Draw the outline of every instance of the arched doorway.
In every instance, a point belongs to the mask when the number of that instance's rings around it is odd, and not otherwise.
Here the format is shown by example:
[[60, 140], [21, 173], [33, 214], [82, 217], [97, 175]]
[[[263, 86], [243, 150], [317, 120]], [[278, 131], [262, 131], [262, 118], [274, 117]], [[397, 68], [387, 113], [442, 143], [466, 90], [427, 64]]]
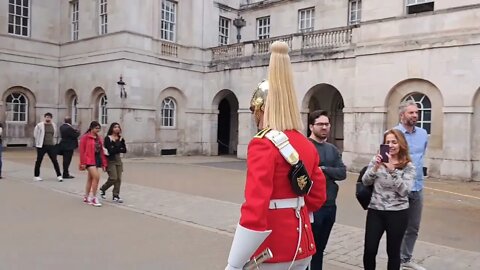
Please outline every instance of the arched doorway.
[[219, 112], [218, 117], [218, 127], [217, 131], [218, 151], [219, 155], [225, 154], [229, 154], [230, 142], [230, 138], [231, 116], [231, 108], [229, 103], [224, 97], [220, 103], [218, 108]]
[[223, 90], [218, 93], [214, 99], [214, 105], [218, 103], [217, 133], [218, 155], [234, 155], [237, 153], [238, 137], [238, 101], [235, 95], [232, 91], [228, 90]]
[[[324, 110], [328, 112], [330, 116], [331, 128], [330, 134], [327, 141], [335, 145], [341, 151], [343, 151], [344, 129], [344, 116], [343, 112], [344, 104], [343, 98], [341, 94], [334, 86], [327, 84], [318, 84], [310, 89], [305, 96], [302, 104], [303, 108], [307, 108], [309, 113], [316, 110]], [[307, 125], [307, 135], [310, 136], [310, 131]]]

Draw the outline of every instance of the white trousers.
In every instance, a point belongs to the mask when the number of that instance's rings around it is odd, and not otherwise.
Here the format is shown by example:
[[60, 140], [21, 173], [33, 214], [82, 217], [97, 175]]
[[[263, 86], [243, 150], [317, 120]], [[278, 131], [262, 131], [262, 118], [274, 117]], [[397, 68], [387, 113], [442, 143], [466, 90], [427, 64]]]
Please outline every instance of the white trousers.
[[[291, 262], [286, 262], [282, 263], [264, 263], [260, 265], [259, 269], [262, 270], [288, 270], [291, 264]], [[295, 261], [293, 264], [292, 268], [289, 269], [291, 270], [306, 270], [311, 260], [311, 256], [304, 259]]]

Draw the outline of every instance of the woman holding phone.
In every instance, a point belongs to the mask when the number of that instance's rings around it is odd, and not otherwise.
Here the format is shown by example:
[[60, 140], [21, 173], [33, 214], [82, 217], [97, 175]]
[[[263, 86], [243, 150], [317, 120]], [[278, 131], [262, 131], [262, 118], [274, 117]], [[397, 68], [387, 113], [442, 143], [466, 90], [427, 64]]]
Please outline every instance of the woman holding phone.
[[365, 270], [373, 270], [376, 266], [376, 257], [380, 240], [385, 231], [387, 235], [388, 270], [400, 270], [400, 250], [401, 244], [408, 222], [408, 212], [409, 204], [408, 195], [412, 187], [416, 172], [409, 155], [408, 145], [404, 136], [401, 132], [395, 129], [385, 131], [383, 144], [389, 146], [389, 150], [386, 154], [389, 160], [385, 160], [380, 153], [373, 157], [362, 179], [363, 184], [367, 186], [372, 185], [374, 186], [372, 197], [368, 209], [366, 223], [364, 252], [363, 261]]

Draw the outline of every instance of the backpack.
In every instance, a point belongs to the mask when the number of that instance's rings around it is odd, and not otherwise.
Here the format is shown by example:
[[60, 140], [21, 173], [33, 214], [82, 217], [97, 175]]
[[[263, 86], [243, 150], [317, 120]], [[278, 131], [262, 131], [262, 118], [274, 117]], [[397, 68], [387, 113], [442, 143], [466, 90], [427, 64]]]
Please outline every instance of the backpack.
[[356, 192], [355, 194], [358, 201], [361, 206], [364, 210], [368, 209], [369, 202], [370, 203], [373, 191], [373, 185], [367, 186], [364, 185], [362, 181], [363, 176], [367, 170], [368, 166], [366, 166], [362, 168], [362, 169], [359, 173], [359, 174], [356, 185]]

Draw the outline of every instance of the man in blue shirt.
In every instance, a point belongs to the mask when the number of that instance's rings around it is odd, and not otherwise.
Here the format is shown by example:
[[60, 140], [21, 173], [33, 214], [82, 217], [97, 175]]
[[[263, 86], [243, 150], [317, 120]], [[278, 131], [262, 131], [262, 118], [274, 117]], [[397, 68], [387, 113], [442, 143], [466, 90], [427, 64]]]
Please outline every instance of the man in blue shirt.
[[400, 124], [394, 128], [403, 132], [407, 141], [409, 148], [409, 152], [416, 169], [416, 176], [412, 190], [409, 196], [409, 219], [407, 229], [404, 236], [401, 249], [402, 269], [424, 270], [426, 269], [412, 260], [414, 246], [417, 239], [420, 225], [423, 205], [423, 198], [424, 176], [423, 172], [424, 162], [424, 158], [427, 147], [428, 139], [428, 135], [425, 129], [416, 126], [418, 118], [418, 108], [416, 103], [412, 100], [408, 100], [401, 103], [399, 107], [400, 120]]

